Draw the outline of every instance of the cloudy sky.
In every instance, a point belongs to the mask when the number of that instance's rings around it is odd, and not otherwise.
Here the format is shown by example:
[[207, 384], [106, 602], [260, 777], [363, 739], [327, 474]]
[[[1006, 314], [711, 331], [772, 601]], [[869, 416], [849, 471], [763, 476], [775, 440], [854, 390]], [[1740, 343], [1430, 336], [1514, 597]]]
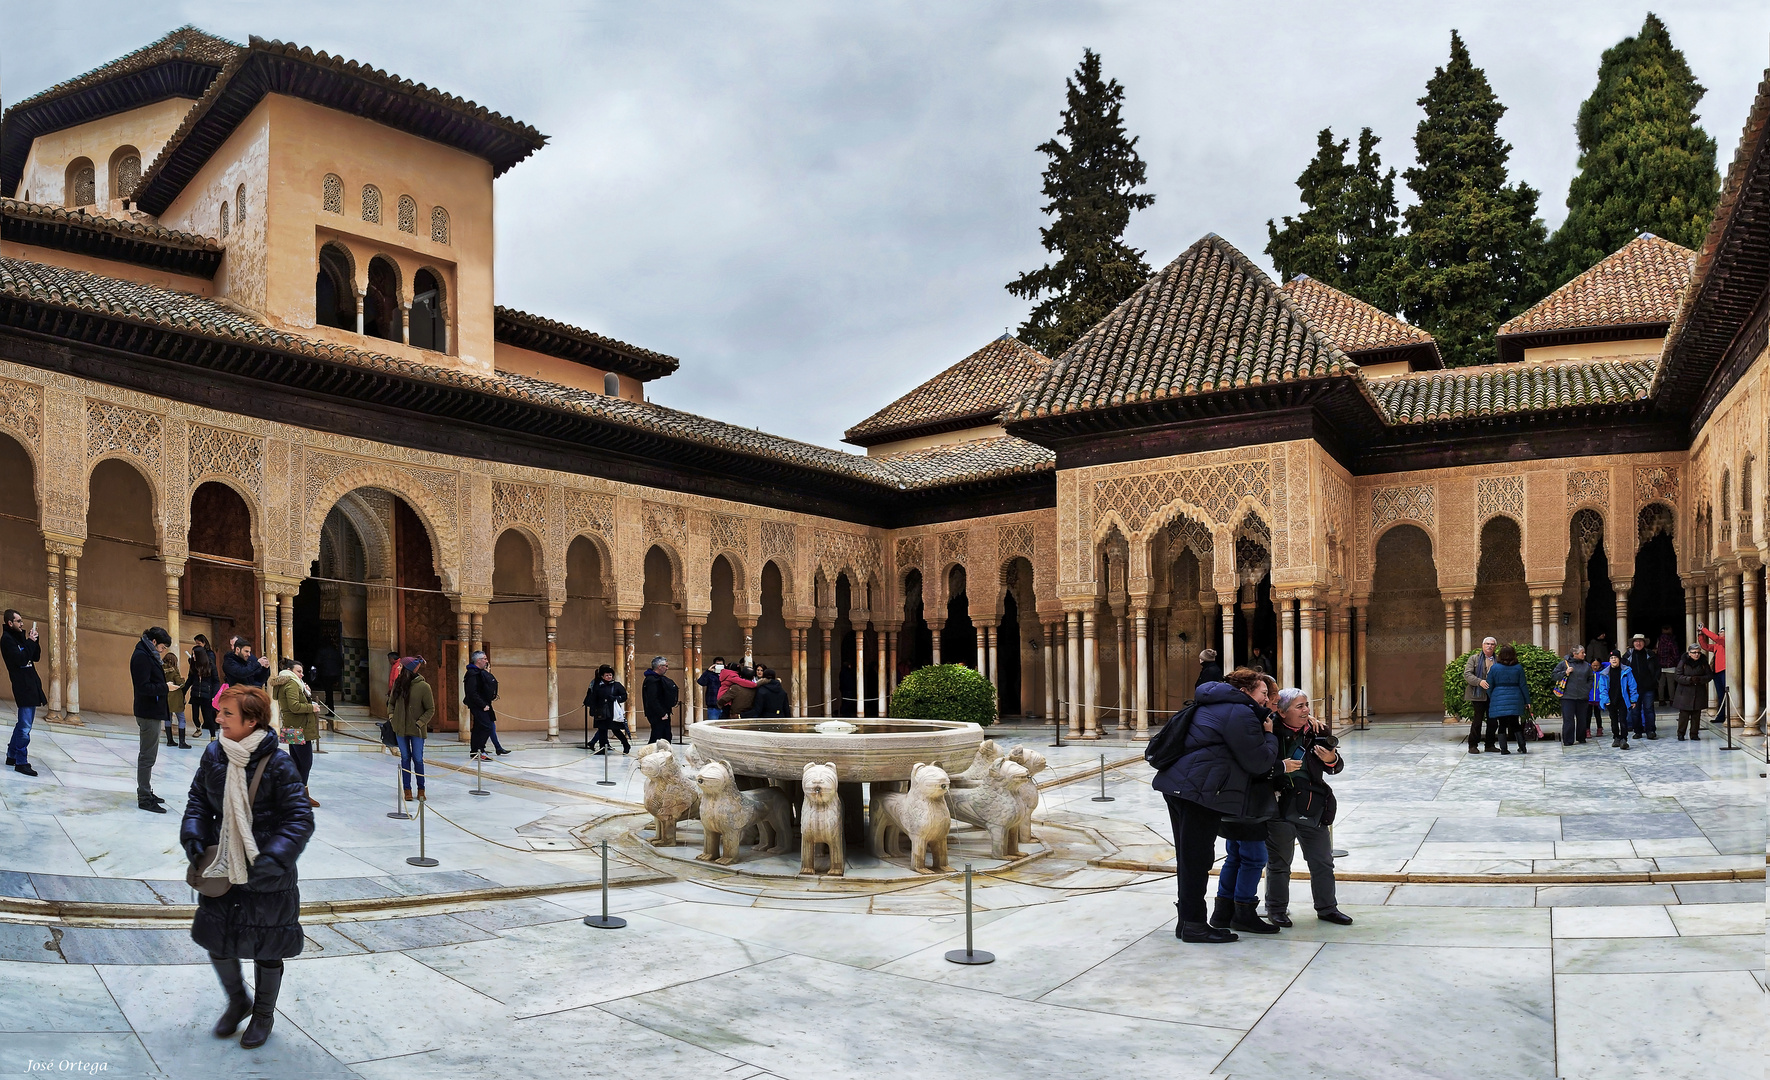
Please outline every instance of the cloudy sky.
[[[381, 4], [125, 3], [109, 0], [53, 5], [0, 0], [0, 92], [10, 102], [144, 44], [184, 21], [239, 42], [254, 34], [335, 52], [441, 88], [536, 125], [551, 145], [499, 181], [497, 301], [679, 356], [683, 369], [651, 388], [655, 401], [826, 445], [897, 395], [1021, 321], [1028, 307], [1001, 287], [1019, 272], [1042, 264], [1039, 143], [1056, 131], [1066, 75], [1090, 46], [1127, 90], [1125, 118], [1145, 160], [1156, 205], [1134, 217], [1128, 236], [1159, 267], [1207, 231], [1221, 234], [1265, 265], [1266, 219], [1298, 209], [1293, 182], [1323, 125], [1350, 137], [1367, 124], [1383, 139], [1384, 162], [1407, 167], [1422, 89], [1458, 28], [1509, 110], [1500, 130], [1514, 146], [1513, 174], [1541, 190], [1543, 218], [1558, 225], [1577, 154], [1572, 123], [1605, 48], [1638, 29], [1647, 8], [1609, 2], [1423, 3], [794, 3]], [[1770, 8], [1760, 1], [1655, 4], [1707, 89], [1702, 123], [1719, 141], [1723, 173], [1770, 54]]]

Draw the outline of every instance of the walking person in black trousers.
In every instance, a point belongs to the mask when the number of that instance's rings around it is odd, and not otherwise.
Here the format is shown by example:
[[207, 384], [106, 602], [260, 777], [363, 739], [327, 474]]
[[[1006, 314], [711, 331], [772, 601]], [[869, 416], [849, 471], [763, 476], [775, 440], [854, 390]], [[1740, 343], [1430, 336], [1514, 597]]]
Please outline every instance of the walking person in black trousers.
[[1554, 669], [1551, 680], [1560, 699], [1563, 720], [1562, 745], [1584, 744], [1587, 740], [1586, 727], [1589, 721], [1590, 698], [1593, 687], [1593, 671], [1586, 659], [1584, 647], [1576, 645]]
[[178, 687], [167, 681], [162, 656], [173, 647], [171, 639], [166, 629], [157, 626], [147, 629], [138, 641], [130, 660], [130, 673], [134, 692], [133, 712], [138, 724], [140, 738], [137, 768], [138, 808], [155, 813], [166, 813], [165, 802], [152, 791], [151, 778], [157, 755], [160, 730], [169, 718], [168, 706], [169, 694]]
[[47, 703], [35, 665], [42, 653], [34, 622], [27, 631], [23, 616], [16, 610], [7, 609], [4, 613], [4, 628], [0, 632], [0, 652], [10, 677], [17, 716], [5, 758], [6, 765], [27, 776], [37, 776], [36, 770], [27, 762], [28, 746], [36, 710]]
[[498, 740], [495, 728], [496, 717], [492, 705], [499, 693], [497, 679], [489, 670], [489, 659], [484, 651], [476, 651], [471, 655], [470, 664], [464, 679], [464, 701], [471, 719], [470, 756], [481, 761], [491, 761], [485, 750], [488, 739], [499, 755], [508, 753]]
[[670, 712], [676, 707], [679, 697], [679, 687], [667, 674], [669, 665], [664, 657], [656, 656], [644, 676], [642, 691], [642, 701], [646, 717], [651, 726], [650, 742], [670, 742], [672, 737]]
[[590, 743], [594, 753], [607, 755], [609, 748], [610, 731], [614, 732], [623, 744], [623, 754], [629, 753], [631, 748], [625, 709], [628, 696], [624, 685], [617, 681], [612, 665], [603, 664], [599, 667], [585, 697], [584, 705], [588, 709], [596, 727], [596, 733]]

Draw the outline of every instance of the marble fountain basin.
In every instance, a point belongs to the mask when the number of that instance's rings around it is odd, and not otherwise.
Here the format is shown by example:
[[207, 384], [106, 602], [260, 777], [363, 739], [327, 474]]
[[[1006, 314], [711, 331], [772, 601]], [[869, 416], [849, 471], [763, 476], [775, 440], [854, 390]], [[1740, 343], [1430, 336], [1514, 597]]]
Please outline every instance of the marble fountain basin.
[[[969, 767], [983, 738], [983, 728], [973, 723], [912, 719], [852, 719], [833, 725], [819, 717], [787, 719], [723, 719], [693, 723], [686, 732], [691, 743], [707, 758], [727, 761], [736, 775], [798, 781], [807, 762], [834, 762], [842, 783], [906, 780], [916, 762], [938, 765], [954, 776]], [[853, 731], [819, 730], [819, 725], [829, 728], [853, 727]]]

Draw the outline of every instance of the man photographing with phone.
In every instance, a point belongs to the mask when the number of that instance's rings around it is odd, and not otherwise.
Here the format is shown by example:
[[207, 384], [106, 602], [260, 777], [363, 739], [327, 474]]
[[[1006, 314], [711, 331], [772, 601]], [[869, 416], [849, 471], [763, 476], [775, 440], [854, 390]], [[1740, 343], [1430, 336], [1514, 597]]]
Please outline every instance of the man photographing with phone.
[[5, 764], [28, 776], [37, 776], [36, 770], [27, 761], [28, 744], [36, 710], [47, 703], [35, 665], [41, 653], [36, 624], [32, 623], [27, 631], [22, 614], [12, 609], [6, 609], [3, 619], [4, 626], [0, 631], [0, 653], [9, 674], [17, 712], [17, 719], [6, 753]]

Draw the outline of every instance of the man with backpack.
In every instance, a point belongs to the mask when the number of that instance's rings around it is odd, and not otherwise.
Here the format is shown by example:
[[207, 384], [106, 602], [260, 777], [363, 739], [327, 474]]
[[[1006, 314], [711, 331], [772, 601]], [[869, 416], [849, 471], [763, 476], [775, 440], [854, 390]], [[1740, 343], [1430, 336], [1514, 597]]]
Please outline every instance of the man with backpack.
[[1660, 667], [1656, 654], [1647, 648], [1645, 635], [1638, 633], [1633, 636], [1630, 650], [1623, 656], [1623, 663], [1631, 669], [1635, 677], [1638, 699], [1631, 720], [1635, 736], [1657, 741], [1654, 696], [1660, 681]]

